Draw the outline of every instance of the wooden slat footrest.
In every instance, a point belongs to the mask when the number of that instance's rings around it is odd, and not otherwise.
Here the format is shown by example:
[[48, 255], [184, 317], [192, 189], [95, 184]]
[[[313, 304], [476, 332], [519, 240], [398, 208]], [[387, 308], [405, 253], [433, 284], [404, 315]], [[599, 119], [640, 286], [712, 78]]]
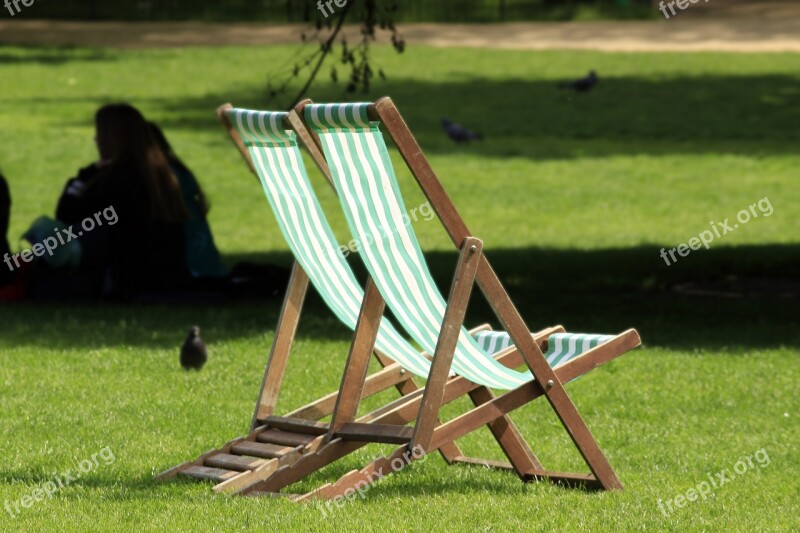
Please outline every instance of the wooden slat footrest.
[[374, 442], [394, 444], [404, 444], [409, 443], [413, 435], [414, 428], [407, 426], [367, 423], [350, 423], [342, 425], [340, 429], [335, 434], [336, 437], [348, 440], [367, 442]]
[[303, 419], [282, 417], [271, 416], [264, 419], [263, 422], [271, 428], [275, 428], [283, 431], [311, 435], [320, 435], [325, 434], [328, 430], [328, 424]]
[[579, 486], [595, 488], [599, 488], [602, 486], [592, 474], [580, 474], [556, 472], [534, 470], [530, 470], [524, 474], [523, 481], [537, 481], [541, 479], [546, 479], [554, 483], [569, 486]]
[[315, 435], [287, 432], [274, 429], [259, 432], [256, 438], [260, 442], [292, 447], [304, 446], [310, 443], [315, 437]]
[[293, 451], [295, 448], [268, 443], [244, 441], [231, 447], [231, 453], [238, 455], [246, 455], [268, 459], [280, 458]]
[[514, 471], [514, 467], [508, 462], [497, 461], [488, 459], [483, 459], [461, 456], [453, 458], [453, 463], [461, 463], [503, 470]]
[[237, 476], [240, 472], [223, 469], [200, 466], [190, 466], [178, 472], [180, 476], [186, 476], [198, 479], [204, 479], [213, 481], [219, 483]]
[[207, 466], [242, 472], [250, 470], [254, 470], [266, 462], [262, 459], [258, 459], [244, 456], [222, 453], [218, 453], [206, 459], [204, 464]]

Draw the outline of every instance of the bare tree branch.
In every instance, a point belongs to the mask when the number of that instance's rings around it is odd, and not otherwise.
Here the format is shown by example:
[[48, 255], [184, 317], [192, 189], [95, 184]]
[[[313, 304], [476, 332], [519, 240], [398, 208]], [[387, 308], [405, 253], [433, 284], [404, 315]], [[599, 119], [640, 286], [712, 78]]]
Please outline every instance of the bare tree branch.
[[326, 58], [330, 53], [336, 38], [340, 33], [348, 12], [355, 3], [355, 1], [351, 1], [344, 7], [340, 13], [339, 18], [335, 27], [331, 34], [322, 46], [322, 52], [307, 81], [292, 102], [292, 107], [303, 98], [307, 91], [313, 83], [320, 69]]
[[[398, 0], [350, 0], [336, 15], [336, 21], [333, 25], [330, 18], [324, 21], [318, 18], [310, 34], [302, 33], [301, 40], [308, 45], [314, 41], [318, 41], [318, 46], [309, 54], [302, 56], [303, 49], [287, 58], [287, 62], [269, 76], [268, 87], [268, 101], [286, 93], [293, 81], [310, 68], [309, 74], [302, 87], [291, 101], [292, 105], [304, 98], [311, 87], [315, 83], [324, 64], [334, 50], [338, 39], [341, 45], [341, 63], [350, 68], [350, 74], [345, 88], [346, 92], [354, 92], [360, 88], [365, 92], [369, 91], [374, 72], [370, 46], [375, 41], [376, 28], [391, 32], [391, 44], [399, 54], [405, 50], [405, 42], [392, 21], [398, 8]], [[352, 19], [356, 12], [361, 19], [361, 38], [355, 47], [350, 48], [342, 30], [345, 20]], [[331, 67], [331, 78], [334, 83], [338, 83], [339, 77], [336, 67]], [[377, 69], [381, 79], [387, 79], [382, 69]], [[361, 10], [352, 9], [356, 2], [361, 2]]]

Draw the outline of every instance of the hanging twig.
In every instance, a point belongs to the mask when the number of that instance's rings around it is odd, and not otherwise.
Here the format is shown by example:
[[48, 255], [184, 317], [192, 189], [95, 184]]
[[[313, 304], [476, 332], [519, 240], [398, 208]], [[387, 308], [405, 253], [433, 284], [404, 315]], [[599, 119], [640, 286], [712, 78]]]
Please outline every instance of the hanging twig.
[[[341, 44], [341, 63], [349, 67], [350, 75], [345, 79], [346, 85], [344, 91], [352, 93], [359, 89], [368, 92], [374, 72], [370, 54], [370, 45], [374, 41], [377, 28], [391, 32], [391, 44], [398, 53], [404, 52], [405, 43], [395, 26], [393, 20], [398, 8], [397, 0], [350, 0], [337, 14], [338, 19], [332, 24], [332, 16], [326, 20], [317, 20], [313, 29], [301, 32], [301, 40], [306, 46], [315, 41], [319, 43], [314, 51], [304, 57], [299, 57], [303, 53], [302, 49], [288, 57], [281, 67], [273, 71], [268, 82], [268, 101], [286, 93], [293, 80], [305, 72], [309, 72], [308, 78], [292, 101], [292, 105], [306, 96], [308, 91], [316, 80], [325, 62], [333, 51], [338, 38]], [[363, 2], [363, 18], [361, 26], [361, 38], [355, 47], [350, 47], [342, 31], [349, 12], [351, 20], [355, 11], [350, 11], [357, 1]], [[330, 75], [334, 84], [339, 82], [339, 74], [336, 67], [332, 65]], [[378, 67], [377, 72], [381, 79], [386, 80], [386, 74]]]
[[340, 13], [337, 23], [333, 31], [321, 48], [322, 52], [307, 81], [292, 102], [292, 107], [301, 100], [314, 81], [325, 59], [332, 49], [336, 38], [340, 32], [348, 12], [355, 3], [355, 0], [347, 3]]

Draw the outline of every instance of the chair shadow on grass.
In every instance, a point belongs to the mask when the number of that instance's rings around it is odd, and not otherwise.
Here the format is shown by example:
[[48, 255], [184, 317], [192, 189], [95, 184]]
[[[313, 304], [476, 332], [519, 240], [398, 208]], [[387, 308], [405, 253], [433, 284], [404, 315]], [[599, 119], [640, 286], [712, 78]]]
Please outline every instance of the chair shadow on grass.
[[[403, 498], [419, 494], [423, 486], [425, 494], [466, 494], [490, 491], [501, 493], [511, 491], [518, 494], [520, 481], [513, 473], [488, 469], [484, 467], [467, 465], [446, 465], [435, 453], [427, 459], [407, 466], [401, 470], [368, 486], [364, 492], [365, 497], [355, 499], [368, 502], [371, 497], [392, 497]], [[181, 497], [189, 497], [189, 493], [209, 495], [214, 483], [179, 477], [163, 482], [156, 482], [149, 473], [119, 476], [111, 475], [94, 475], [90, 472], [58, 489], [52, 498], [64, 500], [85, 499], [86, 493], [82, 489], [94, 491], [108, 491], [102, 498], [109, 500], [124, 501], [151, 500], [161, 494], [180, 492]], [[304, 480], [291, 485], [281, 492], [288, 494], [308, 492], [329, 482], [334, 481], [353, 469], [362, 467], [369, 459], [361, 461], [348, 460], [334, 463]], [[22, 484], [27, 488], [20, 493], [29, 495], [34, 488], [42, 487], [49, 482], [58, 483], [54, 474], [31, 474], [26, 471], [0, 473], [0, 484]], [[468, 477], [448, 475], [430, 475], [433, 469], [464, 469], [469, 472]], [[433, 461], [442, 462], [435, 465], [425, 464]], [[62, 472], [55, 472], [60, 476]]]
[[[800, 262], [800, 245], [778, 245], [719, 247], [696, 253], [668, 267], [660, 257], [658, 244], [618, 249], [582, 250], [534, 248], [494, 249], [489, 244], [486, 254], [530, 328], [534, 330], [561, 323], [570, 331], [617, 332], [636, 326], [646, 345], [680, 349], [726, 348], [739, 353], [746, 349], [800, 345], [800, 304], [798, 266]], [[255, 300], [217, 305], [154, 306], [25, 304], [0, 306], [3, 333], [0, 344], [7, 346], [30, 346], [96, 349], [100, 347], [123, 345], [154, 349], [174, 348], [191, 324], [201, 324], [205, 338], [218, 342], [273, 333], [280, 309], [281, 298], [264, 301]], [[351, 334], [328, 310], [314, 291], [310, 291], [297, 338], [349, 342]], [[443, 294], [447, 294], [457, 256], [455, 252], [438, 251], [426, 254], [434, 276]], [[488, 322], [496, 328], [501, 327], [478, 290], [474, 291], [466, 322], [469, 326]], [[232, 262], [244, 259], [288, 265], [292, 259], [286, 252], [226, 258]], [[365, 281], [365, 270], [354, 253], [349, 259], [360, 281]]]
[[[363, 498], [357, 494], [344, 504], [387, 498], [401, 498], [418, 497], [422, 491], [427, 496], [438, 494], [443, 495], [465, 495], [490, 492], [497, 494], [510, 493], [519, 494], [522, 483], [515, 473], [475, 465], [459, 464], [447, 466], [435, 451], [428, 459], [422, 462], [416, 462], [371, 483], [362, 488]], [[362, 468], [368, 460], [361, 463], [353, 462], [343, 465], [334, 463], [308, 479], [286, 487], [282, 492], [289, 494], [303, 494], [314, 490], [328, 483], [334, 482], [352, 470]], [[338, 510], [334, 502], [329, 507], [321, 502], [324, 509]], [[433, 461], [442, 462], [434, 466], [425, 463]], [[454, 472], [455, 468], [463, 471], [458, 473]], [[346, 509], [346, 504], [341, 510]]]
[[[120, 479], [113, 475], [97, 473], [93, 471], [83, 474], [78, 478], [70, 481], [63, 474], [70, 470], [69, 475], [73, 476], [79, 471], [75, 466], [55, 470], [50, 473], [34, 474], [30, 470], [8, 471], [0, 471], [0, 483], [8, 484], [13, 483], [23, 484], [29, 487], [41, 486], [46, 483], [52, 481], [58, 484], [59, 477], [64, 488], [72, 487], [103, 488], [123, 485]], [[152, 476], [148, 474], [137, 477], [125, 477], [124, 486], [129, 489], [143, 489], [152, 488], [153, 484]], [[93, 469], [102, 469], [105, 465], [101, 464]]]

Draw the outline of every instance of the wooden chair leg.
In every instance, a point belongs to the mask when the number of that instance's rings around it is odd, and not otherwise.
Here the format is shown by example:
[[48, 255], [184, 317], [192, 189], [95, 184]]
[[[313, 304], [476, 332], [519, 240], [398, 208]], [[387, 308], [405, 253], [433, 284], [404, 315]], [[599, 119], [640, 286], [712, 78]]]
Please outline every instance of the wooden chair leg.
[[284, 300], [279, 320], [265, 372], [250, 429], [254, 430], [259, 424], [258, 420], [272, 415], [275, 410], [290, 351], [296, 332], [302, 308], [310, 280], [298, 262], [294, 262], [289, 284]]
[[[457, 458], [455, 462], [504, 470], [512, 470], [523, 479], [527, 479], [525, 473], [532, 469], [545, 470], [526, 442], [521, 433], [507, 414], [500, 418], [491, 422], [487, 425], [503, 451], [511, 463], [505, 463], [496, 461], [464, 456]], [[494, 395], [490, 388], [480, 387], [468, 393], [474, 405], [478, 406], [494, 399]], [[566, 332], [562, 326], [554, 326], [531, 335], [544, 352], [544, 345], [551, 334]], [[520, 356], [517, 363], [506, 363], [506, 366], [514, 367], [522, 363]], [[487, 324], [470, 332], [491, 329]]]
[[[541, 386], [538, 381], [532, 381], [483, 404], [435, 429], [430, 449], [436, 449], [437, 445], [456, 439], [472, 431], [481, 425], [487, 424], [542, 395], [548, 396], [548, 385]], [[634, 330], [628, 330], [611, 340], [590, 350], [581, 356], [555, 369], [554, 376], [561, 382], [566, 382], [634, 348], [640, 344], [638, 333]], [[592, 471], [593, 477], [605, 490], [621, 489], [621, 484], [609, 464], [608, 467], [613, 477], [598, 475], [599, 462], [596, 457], [587, 458], [585, 454], [586, 449], [581, 447], [586, 442], [581, 440], [581, 445], [576, 445]], [[535, 476], [550, 475], [537, 470], [528, 473]], [[572, 421], [564, 426], [574, 429]], [[618, 486], [613, 485], [613, 479], [617, 480]], [[575, 442], [573, 433], [568, 431]], [[601, 459], [607, 462], [603, 455]]]
[[410, 446], [414, 448], [420, 446], [427, 454], [438, 418], [452, 362], [462, 328], [478, 265], [482, 256], [482, 243], [478, 238], [470, 237], [463, 242], [451, 288], [436, 349]]
[[[465, 456], [455, 441], [445, 444], [437, 450], [448, 465], [453, 464]], [[414, 381], [412, 376], [409, 375], [409, 378], [399, 383], [395, 386], [402, 396], [406, 396], [420, 390], [419, 385]], [[393, 363], [393, 360], [376, 350], [374, 355], [381, 365], [385, 367]], [[441, 423], [438, 419], [436, 423]]]
[[[519, 477], [524, 479], [527, 473], [533, 470], [544, 470], [543, 466], [522, 436], [519, 430], [507, 414], [486, 424]], [[486, 387], [480, 387], [470, 392], [469, 395], [475, 405], [479, 406], [495, 399], [495, 395]], [[485, 466], [494, 466], [492, 463]]]
[[526, 364], [535, 378], [537, 386], [542, 385], [547, 399], [567, 432], [597, 480], [608, 490], [621, 489], [622, 485], [602, 451], [573, 403], [566, 392], [556, 373], [546, 360], [542, 351], [530, 337], [527, 326], [488, 262], [484, 257], [478, 266], [477, 278], [478, 283], [501, 323], [521, 353]]
[[365, 293], [344, 372], [340, 389], [328, 431], [328, 441], [332, 438], [335, 432], [344, 424], [352, 422], [356, 416], [368, 370], [370, 355], [373, 354], [385, 303], [371, 277], [366, 282]]

